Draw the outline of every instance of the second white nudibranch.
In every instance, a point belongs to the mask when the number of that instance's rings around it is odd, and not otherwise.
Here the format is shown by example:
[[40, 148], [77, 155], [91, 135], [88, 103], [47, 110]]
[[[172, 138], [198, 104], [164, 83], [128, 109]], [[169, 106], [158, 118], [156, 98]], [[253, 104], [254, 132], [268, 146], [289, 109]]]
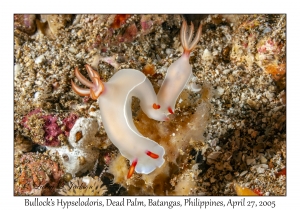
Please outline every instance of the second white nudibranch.
[[123, 156], [130, 160], [131, 167], [130, 168], [127, 177], [130, 178], [134, 172], [148, 174], [164, 163], [164, 157], [165, 152], [164, 148], [154, 141], [145, 137], [138, 131], [133, 122], [131, 106], [132, 96], [138, 97], [140, 100], [140, 105], [145, 114], [150, 118], [161, 121], [168, 120], [167, 116], [159, 109], [160, 107], [158, 103], [156, 94], [150, 81], [144, 74], [137, 70], [131, 69], [124, 69], [119, 71], [106, 83], [101, 82], [99, 74], [88, 65], [85, 66], [93, 82], [89, 81], [80, 74], [76, 67], [75, 71], [76, 78], [91, 89], [84, 89], [79, 87], [72, 82], [72, 88], [78, 95], [86, 96], [90, 95], [94, 99], [98, 98], [98, 102], [100, 107], [101, 116], [103, 124], [109, 138], [118, 149]]
[[180, 37], [181, 41], [184, 51], [181, 57], [170, 66], [167, 71], [167, 74], [158, 93], [157, 98], [158, 96], [158, 102], [161, 107], [161, 110], [167, 114], [173, 114], [175, 109], [175, 104], [178, 97], [191, 77], [192, 72], [192, 68], [189, 62], [190, 53], [196, 46], [200, 38], [202, 31], [202, 23], [200, 26], [195, 36], [194, 40], [192, 40], [194, 29], [193, 22], [189, 29], [188, 28], [186, 21], [183, 21], [182, 28], [181, 27]]

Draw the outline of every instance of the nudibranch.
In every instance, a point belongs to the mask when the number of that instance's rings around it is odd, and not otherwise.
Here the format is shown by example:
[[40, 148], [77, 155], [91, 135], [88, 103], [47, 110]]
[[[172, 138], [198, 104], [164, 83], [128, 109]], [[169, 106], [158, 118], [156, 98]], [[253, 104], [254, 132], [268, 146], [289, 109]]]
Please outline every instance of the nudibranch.
[[192, 40], [194, 29], [193, 22], [188, 31], [188, 27], [186, 21], [183, 21], [182, 28], [181, 27], [180, 37], [181, 41], [184, 51], [181, 57], [176, 61], [168, 68], [166, 76], [159, 91], [157, 95], [158, 99], [158, 103], [160, 104], [162, 111], [168, 114], [173, 114], [175, 109], [175, 104], [178, 97], [184, 88], [192, 74], [192, 68], [189, 62], [190, 52], [195, 48], [197, 44], [200, 39], [202, 31], [202, 23], [199, 27], [194, 39]]
[[129, 160], [131, 165], [127, 177], [130, 178], [134, 172], [148, 174], [155, 170], [156, 168], [161, 166], [165, 161], [163, 157], [165, 152], [164, 148], [154, 141], [145, 137], [138, 131], [133, 122], [131, 106], [132, 96], [138, 97], [140, 100], [140, 106], [144, 113], [150, 118], [160, 121], [164, 121], [168, 120], [167, 116], [162, 112], [152, 85], [148, 78], [140, 71], [132, 69], [124, 69], [119, 71], [107, 82], [102, 82], [98, 73], [88, 65], [85, 65], [89, 76], [92, 82], [87, 79], [79, 72], [78, 68], [75, 68], [75, 75], [80, 82], [91, 89], [85, 89], [78, 86], [72, 81], [72, 88], [74, 92], [82, 96], [89, 96], [99, 103], [101, 116], [103, 124], [109, 138], [112, 142], [119, 150], [121, 154]]

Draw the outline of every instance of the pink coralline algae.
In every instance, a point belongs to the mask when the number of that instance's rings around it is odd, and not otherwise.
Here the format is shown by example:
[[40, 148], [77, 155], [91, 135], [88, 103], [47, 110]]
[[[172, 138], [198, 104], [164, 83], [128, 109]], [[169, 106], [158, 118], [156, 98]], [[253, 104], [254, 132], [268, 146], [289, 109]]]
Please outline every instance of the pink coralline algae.
[[18, 154], [15, 158], [14, 188], [14, 195], [52, 195], [55, 193], [55, 189], [61, 184], [63, 184], [62, 179], [64, 172], [60, 166], [59, 162], [59, 158], [55, 156], [49, 156], [45, 154], [37, 153], [29, 153], [25, 154]]
[[280, 44], [275, 41], [271, 39], [266, 39], [268, 40], [262, 40], [258, 45], [257, 51], [260, 53], [266, 53], [279, 54], [281, 50], [281, 48]]
[[42, 116], [45, 121], [43, 128], [44, 127], [45, 134], [44, 136], [46, 140], [46, 146], [58, 146], [60, 145], [60, 141], [58, 140], [58, 136], [63, 133], [62, 132], [61, 128], [58, 126], [57, 121], [58, 118], [55, 116], [51, 115]]
[[126, 29], [123, 35], [118, 38], [119, 42], [131, 42], [137, 37], [138, 31], [138, 30], [135, 24], [134, 23], [132, 24], [126, 28]]
[[65, 127], [64, 126], [64, 131], [63, 131], [66, 136], [69, 136], [70, 132], [73, 127], [75, 123], [78, 118], [78, 116], [72, 113], [70, 115], [66, 117], [63, 121], [63, 123]]
[[38, 114], [42, 111], [40, 109], [36, 109], [32, 111], [27, 114], [22, 120], [22, 124], [25, 128], [30, 129], [30, 126], [28, 122], [29, 118], [34, 115]]
[[[40, 145], [53, 146], [60, 146], [62, 140], [69, 136], [70, 131], [74, 125], [78, 117], [72, 113], [61, 121], [58, 116], [51, 114], [44, 115], [40, 109], [35, 109], [27, 114], [23, 119], [22, 123], [28, 136], [32, 139], [33, 142]], [[63, 122], [61, 124], [57, 122]]]
[[16, 29], [26, 33], [29, 35], [33, 35], [35, 33], [36, 29], [36, 22], [35, 24], [36, 19], [36, 15], [30, 14], [15, 14], [14, 17], [14, 29]]
[[150, 15], [143, 15], [140, 21], [141, 26], [142, 30], [142, 34], [146, 35], [147, 34], [151, 31], [151, 29], [150, 31], [151, 27], [155, 24], [154, 23], [149, 16]]

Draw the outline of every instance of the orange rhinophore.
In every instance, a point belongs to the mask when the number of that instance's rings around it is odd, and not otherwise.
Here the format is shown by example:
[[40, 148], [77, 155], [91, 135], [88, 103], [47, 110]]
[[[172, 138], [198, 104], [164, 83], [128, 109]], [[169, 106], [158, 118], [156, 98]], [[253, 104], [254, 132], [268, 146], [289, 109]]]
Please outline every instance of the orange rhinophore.
[[78, 86], [71, 80], [72, 90], [73, 88], [74, 92], [81, 96], [90, 96], [93, 100], [97, 100], [101, 94], [104, 90], [104, 85], [102, 81], [101, 82], [100, 77], [97, 71], [93, 70], [91, 66], [89, 65], [85, 65], [85, 67], [92, 82], [87, 79], [79, 72], [78, 67], [75, 68], [75, 75], [78, 80], [83, 84], [90, 88], [91, 89], [88, 89], [82, 88]]
[[133, 175], [135, 168], [137, 164], [137, 159], [135, 159], [132, 163], [129, 169], [127, 176], [128, 179]]
[[156, 154], [151, 152], [152, 151], [146, 151], [146, 154], [152, 158], [155, 159], [159, 158], [159, 155]]

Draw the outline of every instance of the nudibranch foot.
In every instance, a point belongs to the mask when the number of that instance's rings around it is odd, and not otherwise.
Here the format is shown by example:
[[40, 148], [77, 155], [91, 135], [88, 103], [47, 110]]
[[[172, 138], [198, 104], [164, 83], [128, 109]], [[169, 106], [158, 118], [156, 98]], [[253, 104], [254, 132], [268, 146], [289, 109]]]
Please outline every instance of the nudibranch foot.
[[72, 81], [71, 82], [72, 88], [74, 92], [81, 96], [90, 96], [92, 99], [97, 100], [98, 98], [104, 90], [104, 85], [100, 78], [100, 77], [97, 71], [93, 70], [91, 66], [87, 64], [86, 63], [85, 67], [92, 82], [87, 79], [79, 72], [78, 67], [75, 68], [75, 75], [78, 80], [83, 84], [90, 88], [91, 89], [85, 89], [78, 86]]

